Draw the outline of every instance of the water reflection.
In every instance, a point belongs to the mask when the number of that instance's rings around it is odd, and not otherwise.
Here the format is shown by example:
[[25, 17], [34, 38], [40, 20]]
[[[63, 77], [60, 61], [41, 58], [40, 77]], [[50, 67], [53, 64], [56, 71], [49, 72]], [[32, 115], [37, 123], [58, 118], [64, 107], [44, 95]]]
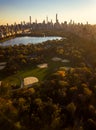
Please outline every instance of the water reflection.
[[27, 37], [19, 37], [6, 41], [2, 43], [0, 43], [1, 46], [8, 46], [13, 45], [11, 46], [16, 45], [22, 44], [26, 45], [30, 43], [35, 44], [44, 42], [50, 40], [57, 40], [55, 39], [59, 40], [63, 38], [59, 37], [52, 37], [54, 36], [48, 37], [31, 37], [25, 36]]

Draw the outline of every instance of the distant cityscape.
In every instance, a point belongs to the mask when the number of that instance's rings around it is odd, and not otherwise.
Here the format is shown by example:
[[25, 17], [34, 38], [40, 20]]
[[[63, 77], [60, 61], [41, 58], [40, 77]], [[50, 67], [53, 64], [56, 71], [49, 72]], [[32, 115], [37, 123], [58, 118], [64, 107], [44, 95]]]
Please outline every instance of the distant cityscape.
[[[56, 14], [56, 20], [54, 24], [51, 19], [51, 21], [48, 20], [48, 18], [47, 16], [45, 21], [44, 19], [42, 23], [37, 23], [37, 19], [35, 22], [32, 22], [32, 18], [33, 17], [29, 16], [29, 22], [27, 23], [24, 21], [19, 24], [15, 23], [11, 25], [8, 24], [8, 23], [5, 25], [1, 25], [0, 28], [0, 39], [2, 39], [8, 37], [13, 36], [17, 34], [31, 34], [32, 31], [37, 30], [49, 30], [62, 29], [69, 30], [74, 29], [72, 30], [76, 29], [75, 30], [77, 29], [78, 31], [78, 26], [80, 28], [81, 27], [84, 28], [85, 26], [89, 26], [88, 22], [87, 21], [85, 25], [82, 23], [76, 23], [73, 21], [71, 19], [69, 23], [67, 23], [67, 21], [62, 22], [64, 23], [59, 23], [58, 16], [58, 14]], [[79, 29], [79, 31], [81, 30]]]

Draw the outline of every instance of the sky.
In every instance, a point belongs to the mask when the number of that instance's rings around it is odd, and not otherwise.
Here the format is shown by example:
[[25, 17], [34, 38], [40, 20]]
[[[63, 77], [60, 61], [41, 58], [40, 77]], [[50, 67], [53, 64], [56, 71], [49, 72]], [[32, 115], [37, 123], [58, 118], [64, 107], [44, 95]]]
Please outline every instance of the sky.
[[96, 0], [0, 0], [0, 25], [9, 23], [8, 24], [21, 23], [21, 21], [29, 22], [29, 16], [33, 17], [32, 18], [32, 22], [35, 22], [36, 18], [38, 23], [44, 21], [42, 20], [46, 20], [47, 15], [48, 17], [48, 21], [49, 21], [53, 20], [51, 21], [55, 22], [56, 12], [58, 15], [58, 19], [60, 23], [65, 21], [70, 22], [68, 21], [72, 20], [76, 23], [84, 23], [84, 24], [88, 21], [89, 24], [96, 24]]

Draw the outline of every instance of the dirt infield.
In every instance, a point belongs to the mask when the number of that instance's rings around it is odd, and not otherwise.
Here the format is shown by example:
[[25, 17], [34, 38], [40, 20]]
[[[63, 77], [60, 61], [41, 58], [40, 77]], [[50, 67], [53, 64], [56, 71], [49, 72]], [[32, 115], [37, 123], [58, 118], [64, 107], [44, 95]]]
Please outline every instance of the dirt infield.
[[61, 62], [65, 63], [69, 63], [70, 61], [66, 59], [62, 59]]
[[38, 68], [47, 68], [48, 66], [48, 64], [46, 63], [41, 64], [37, 65]]
[[28, 77], [24, 78], [24, 86], [29, 86], [35, 83], [39, 82], [38, 78], [34, 77]]
[[69, 63], [70, 61], [66, 59], [63, 59], [58, 57], [54, 57], [53, 56], [52, 61], [60, 61], [64, 63]]
[[4, 69], [6, 67], [4, 66], [0, 66], [0, 70]]
[[6, 65], [6, 62], [1, 62], [0, 65], [0, 70], [4, 69]]
[[2, 62], [1, 61], [0, 66], [5, 66], [6, 64], [6, 62]]
[[54, 57], [53, 56], [52, 61], [61, 61], [62, 59], [58, 57]]

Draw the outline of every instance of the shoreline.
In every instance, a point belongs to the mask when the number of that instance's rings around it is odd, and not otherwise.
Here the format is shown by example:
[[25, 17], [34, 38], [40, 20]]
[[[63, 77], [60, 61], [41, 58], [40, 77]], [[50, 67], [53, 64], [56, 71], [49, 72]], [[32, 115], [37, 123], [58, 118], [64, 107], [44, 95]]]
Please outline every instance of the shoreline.
[[[21, 38], [19, 37], [23, 38], [26, 37], [33, 38], [31, 37], [35, 38], [33, 37], [38, 38], [43, 38], [54, 37], [52, 38], [56, 37], [60, 37], [58, 36], [45, 36], [47, 37], [39, 36], [30, 36], [26, 35], [24, 36], [20, 36], [10, 37], [6, 39], [4, 39], [1, 41], [0, 42], [1, 45], [3, 45], [3, 43], [13, 39], [14, 40], [16, 38]], [[59, 38], [64, 39], [62, 37]], [[66, 39], [66, 38], [65, 37], [65, 39]], [[54, 40], [54, 39], [53, 38], [53, 40]], [[58, 38], [58, 40], [59, 40], [59, 39]]]
[[[65, 35], [66, 38], [66, 33], [64, 33], [64, 35], [63, 35], [62, 34], [62, 30], [55, 31], [57, 30], [46, 31], [48, 30], [45, 31], [41, 30], [37, 30], [29, 33], [21, 34], [17, 34], [9, 36], [3, 37], [5, 38], [0, 38], [0, 43], [2, 43], [8, 40], [10, 40], [17, 37], [23, 37], [27, 36], [32, 37], [45, 37], [49, 36], [60, 37], [64, 37], [64, 36]], [[60, 32], [58, 34], [58, 31]]]

